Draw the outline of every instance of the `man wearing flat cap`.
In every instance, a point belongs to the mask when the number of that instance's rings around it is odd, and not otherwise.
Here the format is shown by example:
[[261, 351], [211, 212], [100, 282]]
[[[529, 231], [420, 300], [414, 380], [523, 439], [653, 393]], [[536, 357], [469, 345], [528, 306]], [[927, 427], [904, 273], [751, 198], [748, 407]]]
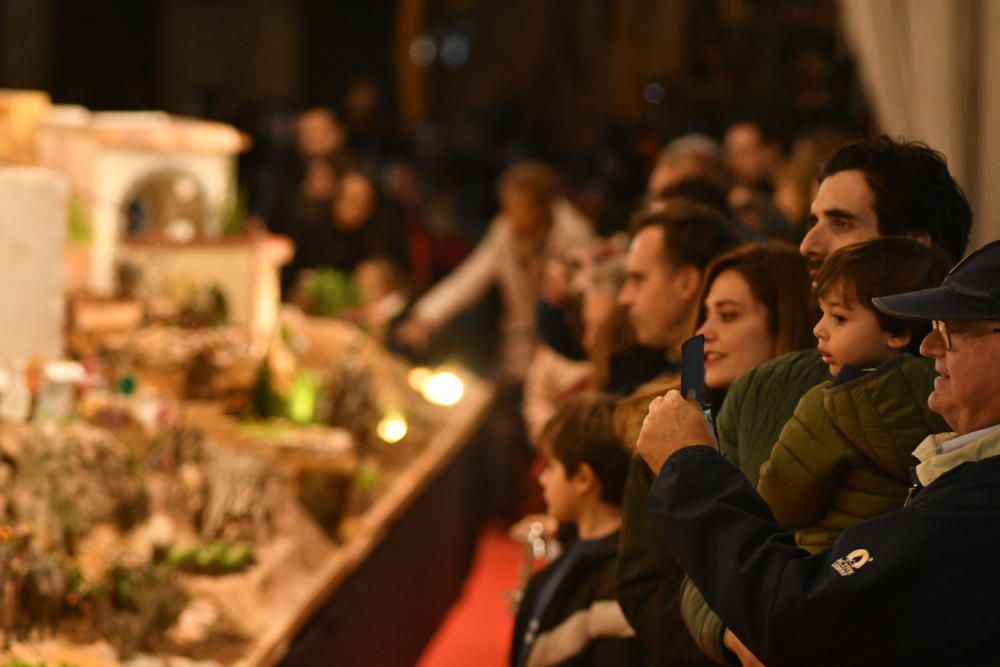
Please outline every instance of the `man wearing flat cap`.
[[684, 569], [715, 611], [755, 657], [769, 667], [815, 665], [1000, 665], [1000, 385], [1000, 240], [983, 247], [954, 268], [939, 288], [873, 299], [878, 309], [897, 317], [931, 320], [934, 327], [921, 344], [921, 354], [933, 358], [938, 375], [928, 403], [955, 431], [929, 436], [913, 453], [920, 463], [912, 470], [913, 490], [903, 509], [847, 528], [829, 550], [813, 555], [796, 547], [793, 535], [776, 525], [768, 508], [739, 470], [717, 454], [715, 438], [700, 409], [673, 391], [653, 402], [636, 445], [639, 453], [658, 475], [648, 496], [651, 513]]

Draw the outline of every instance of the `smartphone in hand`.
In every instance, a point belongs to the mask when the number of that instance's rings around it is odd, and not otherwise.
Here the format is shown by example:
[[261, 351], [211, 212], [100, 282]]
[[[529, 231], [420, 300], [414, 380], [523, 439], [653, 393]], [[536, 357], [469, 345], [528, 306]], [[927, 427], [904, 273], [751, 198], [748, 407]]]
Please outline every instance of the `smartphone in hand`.
[[699, 334], [689, 339], [682, 344], [681, 351], [681, 392], [685, 399], [692, 399], [698, 403], [710, 425], [715, 429], [714, 419], [711, 412], [711, 407], [707, 402], [705, 394], [704, 335]]
[[693, 398], [704, 410], [707, 406], [705, 395], [704, 335], [699, 334], [689, 339], [682, 344], [681, 351], [681, 393], [687, 399]]

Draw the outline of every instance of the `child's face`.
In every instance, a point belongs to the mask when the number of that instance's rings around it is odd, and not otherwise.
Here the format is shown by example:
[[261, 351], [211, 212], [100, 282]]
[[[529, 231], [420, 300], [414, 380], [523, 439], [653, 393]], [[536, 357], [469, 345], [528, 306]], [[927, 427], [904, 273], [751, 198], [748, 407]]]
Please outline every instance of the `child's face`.
[[818, 298], [823, 315], [813, 331], [818, 341], [818, 348], [832, 375], [836, 376], [846, 364], [861, 368], [877, 366], [896, 356], [908, 341], [908, 336], [896, 336], [882, 329], [874, 312], [862, 306], [839, 286], [835, 285]]
[[574, 482], [576, 476], [568, 476], [564, 465], [558, 460], [550, 456], [546, 460], [546, 464], [539, 476], [539, 482], [542, 487], [547, 507], [547, 513], [561, 522], [576, 522], [579, 516], [582, 494]]

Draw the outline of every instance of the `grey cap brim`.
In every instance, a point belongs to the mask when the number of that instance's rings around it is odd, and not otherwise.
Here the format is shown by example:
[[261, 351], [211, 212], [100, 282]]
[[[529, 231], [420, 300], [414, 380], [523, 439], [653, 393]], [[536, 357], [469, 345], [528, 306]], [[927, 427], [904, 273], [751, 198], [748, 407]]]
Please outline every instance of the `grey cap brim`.
[[1000, 313], [996, 313], [996, 307], [981, 300], [958, 293], [942, 286], [934, 288], [888, 296], [876, 297], [871, 300], [877, 309], [890, 316], [906, 319], [959, 321], [964, 320], [991, 320], [1000, 318]]

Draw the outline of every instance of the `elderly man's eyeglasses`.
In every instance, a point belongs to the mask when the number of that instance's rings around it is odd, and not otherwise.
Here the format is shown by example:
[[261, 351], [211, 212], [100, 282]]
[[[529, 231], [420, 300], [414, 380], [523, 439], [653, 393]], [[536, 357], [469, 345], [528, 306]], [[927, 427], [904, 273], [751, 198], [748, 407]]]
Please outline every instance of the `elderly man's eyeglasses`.
[[952, 351], [952, 335], [983, 335], [1000, 332], [1000, 327], [996, 328], [980, 330], [964, 330], [964, 328], [958, 328], [944, 321], [938, 320], [932, 320], [932, 326], [935, 331], [940, 334], [945, 343], [946, 350]]

